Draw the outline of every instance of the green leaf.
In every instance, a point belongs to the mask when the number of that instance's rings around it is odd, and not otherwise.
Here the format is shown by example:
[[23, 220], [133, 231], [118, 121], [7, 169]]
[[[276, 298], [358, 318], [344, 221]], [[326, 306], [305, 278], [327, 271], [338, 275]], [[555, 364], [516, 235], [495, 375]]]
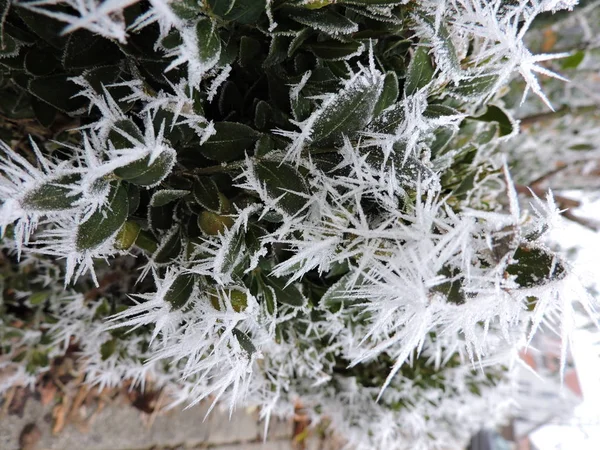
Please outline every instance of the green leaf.
[[171, 261], [171, 260], [179, 255], [181, 248], [181, 235], [179, 226], [177, 225], [164, 236], [152, 258], [153, 261], [158, 264], [163, 264]]
[[136, 222], [130, 221], [126, 221], [121, 228], [117, 234], [115, 240], [114, 247], [119, 250], [127, 250], [132, 247], [135, 243], [140, 233], [141, 229], [140, 225]]
[[156, 207], [163, 206], [174, 201], [182, 198], [189, 194], [189, 191], [185, 190], [180, 190], [171, 189], [167, 190], [160, 190], [156, 191], [152, 196], [150, 203], [151, 207]]
[[327, 144], [340, 142], [343, 134], [352, 135], [361, 130], [372, 120], [375, 106], [383, 86], [383, 80], [365, 83], [361, 80], [357, 80], [337, 94], [335, 98], [321, 110], [317, 112], [318, 116], [314, 122], [311, 136], [314, 142], [321, 142]]
[[83, 69], [97, 66], [113, 64], [121, 60], [122, 54], [117, 46], [112, 42], [100, 36], [94, 34], [86, 30], [78, 30], [69, 34], [63, 55], [63, 64], [66, 69]]
[[[62, 34], [65, 24], [57, 19], [51, 18], [45, 15], [34, 12], [29, 9], [24, 8], [13, 2], [10, 3], [18, 7], [14, 8], [19, 16], [25, 23], [30, 30], [43, 39], [43, 41], [58, 49], [62, 50], [66, 44], [67, 37]], [[57, 12], [66, 12], [64, 6], [61, 6], [53, 10]]]
[[38, 211], [48, 211], [63, 210], [72, 208], [75, 202], [81, 198], [81, 193], [74, 194], [72, 185], [76, 185], [81, 179], [81, 175], [77, 173], [62, 176], [48, 181], [24, 196], [23, 201], [23, 206]]
[[423, 113], [423, 117], [435, 119], [443, 116], [447, 116], [460, 115], [460, 111], [448, 106], [440, 104], [429, 104]]
[[276, 65], [284, 61], [287, 57], [288, 49], [291, 44], [292, 38], [288, 36], [281, 35], [277, 35], [277, 34], [272, 36], [268, 54], [266, 59], [264, 60], [263, 65], [264, 67], [268, 67]]
[[40, 100], [36, 98], [31, 98], [31, 105], [35, 114], [36, 118], [41, 125], [48, 128], [54, 123], [56, 117], [57, 111], [56, 109], [47, 103]]
[[223, 257], [219, 261], [219, 266], [217, 269], [218, 272], [228, 274], [232, 273], [242, 259], [243, 255], [242, 256], [245, 240], [244, 230], [240, 229], [232, 233], [231, 230], [223, 241], [222, 253]]
[[287, 53], [288, 57], [292, 57], [293, 55], [302, 45], [309, 37], [311, 37], [314, 32], [311, 28], [303, 28], [300, 32], [296, 33], [289, 46]]
[[569, 146], [568, 149], [574, 151], [587, 151], [592, 150], [595, 148], [594, 145], [588, 144], [582, 143], [584, 144], [577, 144]]
[[331, 9], [310, 10], [298, 8], [289, 9], [289, 17], [295, 21], [316, 30], [335, 36], [341, 34], [350, 34], [358, 31], [358, 24]]
[[341, 306], [349, 294], [348, 290], [350, 281], [356, 276], [351, 271], [341, 277], [338, 281], [331, 285], [321, 298], [320, 303], [330, 310], [337, 311]]
[[35, 306], [43, 304], [50, 296], [52, 292], [49, 290], [46, 290], [42, 291], [36, 292], [31, 295], [28, 300], [30, 305]]
[[151, 186], [155, 185], [164, 179], [171, 171], [175, 163], [176, 156], [174, 151], [164, 151], [150, 164], [150, 156], [144, 157], [125, 166], [118, 168], [114, 171], [115, 175], [134, 184], [142, 186]]
[[582, 49], [561, 60], [561, 66], [563, 70], [572, 69], [576, 69], [581, 63], [585, 57], [585, 53]]
[[438, 273], [438, 275], [443, 276], [447, 280], [432, 287], [432, 291], [438, 292], [446, 296], [446, 300], [450, 303], [458, 305], [465, 303], [465, 293], [463, 287], [463, 279], [465, 278], [460, 276], [461, 272], [458, 268], [452, 268], [448, 266], [444, 266]]
[[212, 178], [208, 177], [200, 177], [194, 182], [193, 189], [193, 196], [197, 203], [206, 209], [215, 213], [222, 213], [222, 204], [218, 187]]
[[245, 68], [250, 67], [257, 64], [257, 58], [262, 59], [261, 50], [261, 45], [259, 41], [251, 37], [246, 36], [242, 36], [240, 41], [239, 56], [239, 64]]
[[127, 219], [128, 209], [128, 195], [125, 187], [122, 183], [116, 184], [113, 183], [106, 202], [101, 208], [97, 210], [89, 217], [87, 221], [80, 224], [77, 230], [76, 237], [76, 247], [78, 251], [93, 249], [103, 243], [121, 228]]
[[486, 122], [496, 122], [499, 126], [500, 136], [504, 136], [508, 135], [513, 132], [514, 129], [513, 124], [507, 112], [506, 112], [501, 108], [497, 106], [493, 105], [488, 105], [485, 113], [481, 115], [477, 116], [469, 116], [468, 119]]
[[325, 60], [346, 60], [359, 55], [366, 49], [363, 44], [357, 41], [340, 42], [336, 40], [330, 39], [331, 40], [315, 41], [308, 44], [308, 48], [319, 58]]
[[108, 135], [108, 140], [111, 142], [115, 149], [120, 149], [131, 148], [144, 142], [144, 138], [142, 133], [135, 123], [129, 119], [123, 119], [114, 123], [112, 128]]
[[208, 4], [213, 14], [219, 16], [223, 16], [229, 12], [233, 6], [236, 0], [208, 0]]
[[425, 47], [418, 47], [415, 52], [408, 68], [404, 89], [406, 97], [412, 95], [425, 86], [433, 79], [434, 69], [427, 51]]
[[100, 353], [102, 361], [106, 361], [111, 355], [113, 355], [116, 350], [118, 342], [116, 338], [113, 338], [109, 340], [100, 345]]
[[495, 85], [498, 80], [498, 76], [493, 74], [488, 74], [475, 77], [468, 79], [461, 80], [458, 85], [450, 88], [453, 94], [468, 100], [475, 99], [482, 99], [492, 92]]
[[461, 68], [453, 42], [444, 21], [440, 21], [437, 28], [435, 24], [435, 18], [426, 16], [421, 16], [427, 25], [428, 24], [432, 33], [436, 33], [434, 39], [436, 50], [436, 58], [438, 65], [445, 65], [447, 71], [453, 73], [460, 73]]
[[245, 333], [236, 328], [232, 329], [232, 333], [238, 341], [242, 349], [247, 352], [249, 358], [250, 356], [257, 351], [251, 340], [249, 336]]
[[398, 97], [399, 93], [399, 84], [397, 76], [395, 72], [387, 72], [384, 79], [383, 88], [378, 100], [376, 104], [373, 112], [373, 116], [377, 117], [381, 112], [395, 103]]
[[222, 162], [226, 162], [243, 157], [246, 150], [251, 150], [261, 134], [248, 126], [240, 123], [230, 122], [217, 122], [215, 125], [216, 134], [212, 135], [204, 144], [200, 146], [200, 152], [206, 157], [210, 159]]
[[369, 129], [377, 133], [384, 133], [393, 134], [400, 124], [405, 120], [404, 105], [402, 102], [398, 102], [374, 119], [369, 125]]
[[185, 306], [193, 291], [195, 282], [195, 276], [192, 274], [182, 274], [177, 276], [174, 282], [172, 283], [164, 297], [165, 301], [171, 304], [172, 310], [178, 310]]
[[24, 64], [26, 71], [36, 76], [45, 76], [50, 74], [59, 68], [60, 66], [59, 62], [48, 48], [32, 47], [34, 48], [29, 49], [25, 56]]
[[286, 285], [288, 281], [282, 278], [270, 277], [264, 277], [264, 283], [273, 289], [277, 302], [295, 307], [302, 307], [305, 303], [306, 299], [293, 283]]
[[549, 251], [538, 247], [533, 247], [522, 245], [514, 252], [511, 264], [506, 268], [506, 272], [511, 275], [515, 276], [516, 283], [522, 287], [529, 288], [541, 286], [555, 280], [560, 280], [566, 276], [566, 268], [560, 259]]
[[298, 214], [306, 204], [309, 190], [301, 174], [292, 166], [286, 163], [280, 163], [272, 161], [260, 161], [255, 164], [255, 172], [258, 179], [265, 186], [267, 193], [273, 200], [279, 198], [276, 205], [287, 214], [292, 215]]
[[30, 93], [61, 111], [70, 114], [74, 113], [82, 109], [86, 105], [86, 100], [82, 97], [74, 97], [79, 94], [80, 88], [72, 81], [68, 79], [70, 75], [64, 74], [56, 74], [47, 76], [34, 78], [29, 81], [28, 88]]
[[201, 18], [196, 26], [196, 30], [198, 41], [198, 57], [205, 70], [209, 69], [217, 63], [219, 59], [221, 51], [221, 40], [215, 23], [211, 20], [207, 18]]
[[227, 20], [234, 21], [243, 24], [255, 24], [266, 9], [266, 2], [261, 0], [235, 0], [233, 5], [223, 17]]

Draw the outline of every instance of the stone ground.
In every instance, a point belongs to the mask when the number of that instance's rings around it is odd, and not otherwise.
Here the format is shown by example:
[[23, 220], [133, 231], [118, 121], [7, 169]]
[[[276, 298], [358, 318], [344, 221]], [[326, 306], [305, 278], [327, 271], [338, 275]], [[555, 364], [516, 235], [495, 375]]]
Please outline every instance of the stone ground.
[[182, 411], [177, 408], [169, 412], [154, 415], [142, 413], [124, 400], [116, 400], [105, 407], [85, 423], [68, 423], [60, 433], [53, 435], [52, 428], [54, 420], [52, 415], [53, 405], [44, 405], [32, 395], [15, 411], [0, 410], [0, 450], [174, 450], [212, 448], [219, 450], [335, 450], [335, 444], [315, 437], [308, 438], [302, 445], [293, 444], [293, 423], [272, 421], [267, 441], [262, 440], [263, 424], [259, 424], [256, 415], [246, 411], [236, 411], [230, 421], [227, 412], [214, 411], [204, 420], [208, 405], [201, 405]]

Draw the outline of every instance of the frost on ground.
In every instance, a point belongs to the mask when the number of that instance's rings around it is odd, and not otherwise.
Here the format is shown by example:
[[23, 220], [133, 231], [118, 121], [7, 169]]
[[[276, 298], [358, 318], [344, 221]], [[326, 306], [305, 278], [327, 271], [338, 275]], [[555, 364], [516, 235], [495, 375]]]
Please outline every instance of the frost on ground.
[[[568, 264], [545, 244], [545, 233], [562, 219], [551, 192], [522, 207], [511, 177], [511, 161], [499, 149], [519, 135], [519, 124], [499, 100], [514, 76], [523, 81], [523, 100], [530, 91], [552, 108], [538, 81], [538, 75], [564, 79], [544, 64], [566, 54], [532, 54], [523, 40], [538, 15], [575, 7], [576, 1], [447, 0], [391, 3], [306, 1], [300, 3], [231, 1], [227, 9], [217, 2], [34, 0], [10, 5], [30, 27], [32, 15], [64, 24], [63, 34], [89, 32], [118, 44], [128, 58], [116, 63], [118, 76], [96, 79], [104, 66], [69, 72], [83, 106], [65, 112], [80, 118], [78, 138], [62, 144], [31, 141], [29, 155], [2, 143], [0, 224], [5, 252], [19, 261], [18, 271], [35, 275], [11, 291], [13, 300], [48, 317], [36, 327], [16, 328], [10, 311], [0, 314], [0, 336], [12, 336], [0, 359], [0, 368], [12, 368], [11, 377], [0, 378], [0, 391], [18, 383], [31, 383], [75, 341], [81, 353], [88, 383], [112, 387], [125, 381], [169, 387], [173, 407], [208, 400], [231, 407], [258, 406], [267, 428], [271, 415], [291, 417], [299, 400], [316, 424], [325, 417], [356, 449], [409, 449], [460, 448], [479, 427], [500, 421], [510, 407], [511, 369], [520, 363], [518, 352], [540, 326], [549, 326], [569, 342], [574, 298], [590, 311], [586, 294], [570, 274]], [[251, 116], [245, 117], [242, 91], [255, 96]], [[149, 60], [139, 55], [141, 33], [155, 40], [146, 43]]]

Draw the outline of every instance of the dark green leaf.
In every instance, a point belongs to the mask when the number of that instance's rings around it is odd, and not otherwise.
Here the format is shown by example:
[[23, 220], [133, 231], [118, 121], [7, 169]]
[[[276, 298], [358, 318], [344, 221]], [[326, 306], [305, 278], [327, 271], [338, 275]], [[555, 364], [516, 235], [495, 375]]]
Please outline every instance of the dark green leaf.
[[373, 117], [377, 117], [381, 112], [395, 103], [398, 97], [399, 93], [399, 85], [397, 76], [395, 72], [387, 72], [385, 76], [384, 81], [383, 88], [375, 106], [373, 113]]
[[448, 106], [440, 104], [429, 104], [423, 113], [423, 116], [427, 118], [435, 119], [443, 116], [447, 116], [460, 115], [460, 111]]
[[260, 57], [261, 53], [261, 46], [260, 42], [255, 39], [251, 37], [246, 36], [242, 36], [240, 41], [239, 56], [239, 64], [243, 67], [250, 67], [257, 64], [257, 57], [261, 58]]
[[198, 57], [205, 70], [208, 70], [218, 62], [221, 50], [221, 40], [215, 23], [211, 20], [207, 18], [201, 18], [196, 26], [196, 30], [198, 41], [198, 48], [199, 52]]
[[297, 33], [292, 40], [289, 46], [287, 54], [288, 54], [288, 57], [291, 57], [309, 37], [313, 34], [313, 30], [310, 28], [305, 28]]
[[164, 190], [159, 190], [154, 193], [151, 199], [150, 204], [151, 206], [156, 207], [163, 206], [174, 201], [182, 198], [189, 194], [189, 191], [185, 190], [166, 189]]
[[342, 42], [331, 39], [332, 40], [327, 40], [309, 43], [308, 46], [313, 53], [318, 57], [325, 60], [346, 60], [352, 57], [360, 55], [365, 49], [364, 45], [357, 41]]
[[31, 74], [37, 76], [43, 76], [48, 75], [55, 71], [60, 66], [59, 62], [48, 48], [32, 47], [34, 48], [29, 49], [25, 57], [24, 65], [26, 70]]
[[195, 282], [195, 276], [192, 274], [182, 274], [178, 275], [167, 291], [164, 298], [166, 302], [170, 303], [173, 310], [178, 310], [185, 306], [193, 291]]
[[168, 262], [179, 255], [181, 248], [181, 235], [179, 227], [176, 226], [164, 236], [152, 258], [155, 263], [159, 264], [163, 264]]
[[252, 24], [256, 23], [266, 8], [266, 2], [259, 0], [235, 0], [233, 5], [223, 17], [227, 20], [234, 21], [243, 24]]
[[465, 99], [480, 99], [484, 98], [491, 93], [498, 79], [497, 75], [489, 74], [491, 75], [483, 75], [460, 81], [459, 85], [451, 88], [453, 93]]
[[330, 9], [311, 10], [300, 8], [290, 9], [289, 16], [297, 22], [322, 32], [333, 35], [344, 34], [350, 34], [358, 31], [358, 25], [354, 22], [346, 17]]
[[106, 361], [116, 350], [118, 342], [116, 338], [113, 338], [109, 340], [100, 345], [100, 353], [102, 361]]
[[412, 95], [420, 89], [427, 85], [433, 78], [434, 70], [429, 56], [425, 47], [418, 47], [415, 52], [408, 68], [405, 85], [404, 88], [406, 97]]
[[477, 116], [470, 116], [467, 118], [474, 120], [486, 122], [494, 122], [498, 123], [500, 132], [500, 136], [504, 136], [508, 135], [513, 132], [513, 124], [507, 112], [506, 112], [501, 108], [497, 106], [493, 105], [488, 105], [485, 113], [481, 115]]
[[44, 101], [48, 103], [57, 109], [68, 114], [76, 112], [85, 106], [86, 100], [82, 97], [74, 97], [79, 93], [80, 89], [73, 81], [69, 80], [69, 76], [65, 74], [58, 74], [35, 78], [29, 82], [28, 88], [29, 92]]
[[73, 207], [74, 203], [81, 198], [81, 192], [74, 195], [73, 188], [81, 179], [81, 174], [75, 173], [62, 176], [47, 182], [24, 196], [23, 201], [23, 206], [39, 211], [48, 211], [69, 209]]
[[114, 123], [114, 124], [108, 136], [108, 140], [111, 142], [115, 149], [120, 149], [131, 148], [141, 144], [144, 140], [143, 134], [134, 122], [129, 119], [123, 119]]
[[126, 220], [128, 211], [128, 197], [126, 188], [121, 183], [112, 185], [106, 203], [99, 209], [92, 214], [87, 221], [79, 225], [76, 236], [76, 247], [78, 251], [93, 249], [104, 242], [120, 229]]
[[193, 186], [193, 195], [196, 202], [206, 209], [215, 213], [222, 213], [222, 206], [218, 187], [212, 178], [208, 177], [199, 177], [195, 182]]
[[112, 42], [100, 36], [94, 34], [86, 30], [77, 30], [69, 35], [64, 51], [63, 58], [63, 64], [66, 69], [90, 68], [94, 66], [106, 65], [115, 63], [121, 59], [122, 54], [117, 46]]
[[218, 271], [221, 273], [232, 273], [242, 259], [243, 255], [242, 255], [245, 242], [245, 236], [243, 230], [239, 229], [226, 239], [224, 240], [223, 257], [219, 264]]
[[31, 98], [31, 104], [37, 120], [43, 127], [49, 128], [53, 124], [56, 117], [57, 111], [56, 109], [47, 103], [40, 100], [36, 98]]
[[114, 171], [115, 175], [134, 184], [142, 186], [151, 186], [157, 184], [169, 174], [175, 162], [176, 157], [175, 152], [169, 151], [164, 151], [150, 164], [150, 156], [141, 159], [119, 168]]
[[230, 11], [234, 4], [236, 0], [208, 0], [208, 4], [213, 14], [217, 15], [222, 17]]
[[566, 269], [561, 260], [549, 251], [538, 247], [532, 247], [521, 245], [514, 253], [511, 264], [506, 268], [506, 272], [511, 275], [515, 276], [516, 283], [522, 287], [529, 288], [540, 286], [552, 281], [562, 279], [566, 274]]
[[288, 280], [287, 279], [272, 277], [264, 277], [265, 283], [273, 289], [277, 301], [280, 303], [296, 307], [302, 307], [305, 303], [306, 299], [293, 283], [287, 284]]
[[215, 124], [216, 134], [212, 135], [200, 148], [200, 152], [206, 157], [210, 159], [222, 162], [229, 161], [243, 157], [245, 151], [251, 150], [254, 144], [260, 136], [258, 132], [246, 125], [240, 123], [230, 122], [219, 122]]
[[372, 120], [374, 109], [383, 85], [383, 80], [365, 83], [361, 80], [358, 80], [337, 94], [333, 101], [329, 102], [322, 110], [318, 112], [318, 116], [314, 122], [311, 136], [314, 142], [331, 143], [340, 143], [342, 135], [354, 135], [357, 131], [361, 131]]
[[249, 336], [245, 333], [236, 328], [232, 330], [233, 335], [235, 336], [243, 350], [246, 351], [249, 357], [257, 351], [251, 340]]
[[264, 184], [268, 195], [273, 199], [279, 198], [277, 206], [287, 214], [292, 215], [298, 214], [306, 204], [309, 193], [308, 187], [300, 173], [292, 166], [286, 163], [280, 163], [272, 161], [258, 161], [255, 166], [255, 172], [259, 181]]

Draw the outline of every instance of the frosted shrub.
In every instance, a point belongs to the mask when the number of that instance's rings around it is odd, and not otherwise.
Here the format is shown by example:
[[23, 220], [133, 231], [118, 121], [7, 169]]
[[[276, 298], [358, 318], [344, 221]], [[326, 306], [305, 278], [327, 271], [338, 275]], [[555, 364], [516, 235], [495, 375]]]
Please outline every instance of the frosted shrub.
[[510, 392], [510, 369], [518, 360], [517, 352], [542, 322], [558, 328], [568, 342], [572, 294], [568, 265], [544, 244], [544, 234], [560, 217], [552, 196], [534, 198], [532, 209], [520, 205], [501, 146], [519, 133], [519, 125], [501, 103], [506, 83], [515, 75], [551, 109], [536, 76], [561, 77], [542, 64], [563, 54], [531, 54], [522, 39], [539, 15], [573, 7], [576, 1], [394, 0], [302, 1], [237, 0], [219, 1], [36, 0], [13, 3], [1, 1], [0, 110], [4, 117], [0, 184], [4, 298], [0, 315], [0, 367], [11, 375], [0, 379], [0, 391], [18, 383], [31, 383], [76, 342], [88, 383], [112, 387], [128, 381], [168, 388], [174, 404], [194, 404], [204, 399], [230, 406], [257, 406], [266, 422], [273, 415], [290, 417], [298, 400], [316, 423], [325, 417], [358, 449], [459, 448], [483, 423], [498, 421]]

